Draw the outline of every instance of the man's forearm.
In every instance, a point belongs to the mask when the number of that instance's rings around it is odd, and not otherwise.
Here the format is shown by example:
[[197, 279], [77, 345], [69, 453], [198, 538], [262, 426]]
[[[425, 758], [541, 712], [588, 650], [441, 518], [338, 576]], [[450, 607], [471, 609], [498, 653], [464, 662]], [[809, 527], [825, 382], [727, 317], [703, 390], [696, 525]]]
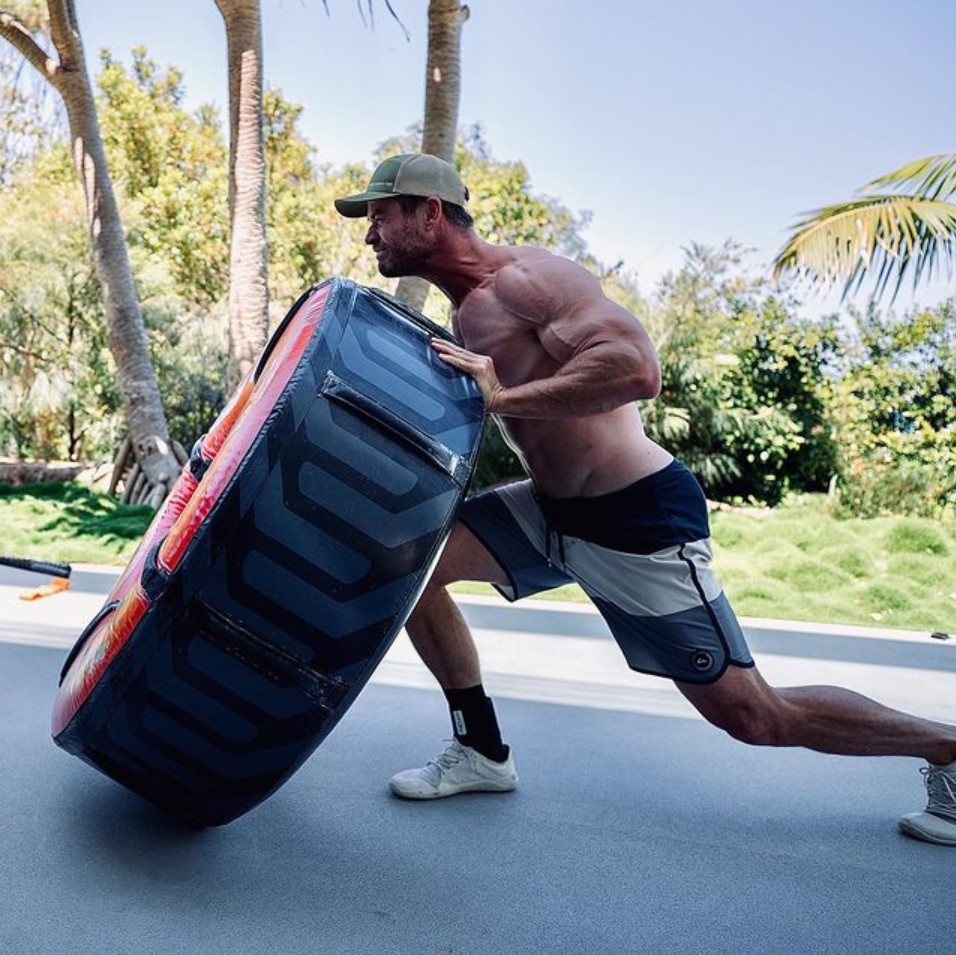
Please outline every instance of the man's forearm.
[[633, 352], [610, 344], [589, 349], [567, 363], [554, 375], [508, 388], [499, 384], [487, 401], [489, 411], [500, 416], [545, 418], [580, 417], [603, 413], [637, 400], [656, 397], [660, 387], [660, 375], [656, 363], [649, 363]]

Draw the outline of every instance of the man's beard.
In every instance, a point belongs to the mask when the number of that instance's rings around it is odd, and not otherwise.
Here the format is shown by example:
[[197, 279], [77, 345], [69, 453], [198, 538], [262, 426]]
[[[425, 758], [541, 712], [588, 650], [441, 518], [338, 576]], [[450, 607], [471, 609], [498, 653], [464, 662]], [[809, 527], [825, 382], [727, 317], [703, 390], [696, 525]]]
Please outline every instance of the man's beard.
[[379, 272], [385, 277], [398, 277], [417, 274], [430, 257], [431, 251], [430, 247], [416, 236], [411, 229], [405, 229], [401, 234], [398, 245], [386, 245], [382, 247], [382, 254], [376, 253]]

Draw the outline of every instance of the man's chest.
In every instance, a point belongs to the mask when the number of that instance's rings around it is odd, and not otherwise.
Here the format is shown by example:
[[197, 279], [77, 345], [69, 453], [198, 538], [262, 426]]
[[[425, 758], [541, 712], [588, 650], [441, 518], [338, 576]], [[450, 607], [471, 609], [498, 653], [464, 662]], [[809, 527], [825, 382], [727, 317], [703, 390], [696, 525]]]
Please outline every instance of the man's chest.
[[539, 377], [551, 367], [553, 363], [542, 346], [534, 325], [500, 308], [490, 308], [461, 309], [454, 324], [456, 333], [466, 348], [475, 353], [492, 357], [496, 372], [502, 384], [508, 387]]

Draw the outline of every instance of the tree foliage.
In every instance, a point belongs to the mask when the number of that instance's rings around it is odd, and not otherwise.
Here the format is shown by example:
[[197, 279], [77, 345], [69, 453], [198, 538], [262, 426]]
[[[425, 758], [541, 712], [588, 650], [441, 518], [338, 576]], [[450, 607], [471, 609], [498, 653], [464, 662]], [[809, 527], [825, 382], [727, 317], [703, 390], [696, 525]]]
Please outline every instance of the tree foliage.
[[181, 72], [175, 68], [161, 69], [142, 46], [133, 50], [130, 70], [106, 52], [99, 77], [100, 103], [108, 160], [130, 222], [127, 230], [129, 245], [164, 264], [176, 294], [204, 308], [220, 301], [228, 290], [228, 267], [227, 156], [219, 119], [209, 106], [190, 114], [183, 106], [186, 93]]
[[43, 148], [62, 136], [63, 128], [62, 105], [55, 100], [47, 83], [26, 67], [22, 56], [11, 47], [0, 45], [0, 188], [10, 183], [18, 167], [33, 158]]
[[837, 505], [840, 512], [865, 516], [895, 513], [934, 517], [956, 514], [956, 405], [951, 397], [956, 389], [956, 306], [952, 300], [932, 310], [916, 310], [902, 317], [884, 314], [871, 305], [865, 313], [853, 312], [854, 330], [848, 341], [843, 371], [834, 387], [833, 412], [839, 429], [842, 457], [837, 488]]
[[[797, 301], [774, 294], [766, 281], [747, 275], [744, 252], [731, 242], [717, 249], [691, 244], [682, 267], [664, 279], [653, 300], [643, 297], [632, 274], [594, 258], [584, 239], [589, 217], [535, 191], [530, 171], [522, 162], [495, 159], [478, 126], [458, 138], [455, 160], [471, 190], [477, 230], [490, 242], [541, 245], [593, 269], [610, 295], [645, 323], [660, 352], [664, 382], [661, 397], [642, 406], [648, 432], [693, 467], [711, 497], [776, 503], [792, 491], [822, 491], [832, 484], [841, 513], [905, 512], [938, 515], [955, 509], [956, 443], [956, 321], [952, 304], [898, 318], [871, 309], [846, 323], [802, 318]], [[150, 348], [173, 430], [186, 445], [202, 433], [224, 403], [227, 348], [228, 152], [222, 119], [210, 105], [188, 110], [183, 76], [136, 49], [128, 67], [106, 54], [98, 81], [98, 105], [105, 147], [122, 211]], [[84, 201], [75, 185], [70, 156], [51, 125], [15, 163], [0, 188], [0, 454], [102, 460], [110, 457], [124, 428], [122, 402], [106, 337], [99, 283], [87, 245]], [[333, 274], [388, 288], [363, 240], [366, 226], [335, 214], [332, 199], [364, 188], [375, 161], [336, 168], [321, 164], [298, 126], [303, 109], [269, 88], [262, 99], [267, 174], [271, 319], [274, 325], [305, 288]], [[516, 458], [490, 427], [476, 485], [490, 484], [521, 472]], [[379, 156], [414, 149], [420, 132], [413, 130], [382, 143]], [[430, 296], [427, 313], [439, 322], [447, 318], [443, 297]]]
[[0, 190], [0, 414], [0, 452], [20, 457], [86, 459], [114, 441], [122, 414], [122, 401], [112, 372], [98, 282], [89, 253], [83, 199], [76, 188], [70, 158], [65, 149], [57, 147], [28, 168], [22, 167], [13, 185]]
[[102, 135], [74, 3], [70, 0], [47, 0], [44, 6], [32, 0], [23, 0], [12, 10], [0, 10], [0, 35], [60, 96], [65, 112], [74, 167], [85, 198], [89, 243], [101, 290], [109, 342], [124, 403], [129, 443], [134, 459], [136, 501], [158, 507], [179, 475], [181, 454], [171, 440], [158, 382], [152, 364], [118, 204], [106, 158]]
[[748, 279], [741, 267], [743, 251], [732, 242], [716, 250], [695, 244], [688, 249], [683, 267], [663, 281], [657, 306], [647, 320], [658, 347], [662, 370], [661, 397], [643, 407], [648, 433], [684, 459], [699, 478], [710, 496], [776, 504], [791, 490], [824, 490], [835, 468], [835, 448], [827, 411], [827, 370], [838, 349], [833, 322], [819, 324], [801, 320], [790, 305], [768, 294], [764, 281]]
[[873, 280], [873, 295], [878, 301], [889, 288], [895, 297], [905, 278], [911, 277], [914, 289], [925, 279], [931, 279], [944, 267], [951, 278], [956, 255], [956, 154], [939, 154], [915, 160], [863, 186], [857, 198], [817, 208], [796, 224], [789, 239], [773, 262], [777, 276], [790, 273], [812, 284], [828, 287], [842, 283], [844, 296], [857, 292], [868, 278]]

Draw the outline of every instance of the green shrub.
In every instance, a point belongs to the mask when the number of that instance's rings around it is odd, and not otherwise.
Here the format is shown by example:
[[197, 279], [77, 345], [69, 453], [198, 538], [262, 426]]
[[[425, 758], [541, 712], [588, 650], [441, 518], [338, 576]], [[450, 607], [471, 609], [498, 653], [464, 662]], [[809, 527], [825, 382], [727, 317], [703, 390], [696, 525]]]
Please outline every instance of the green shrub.
[[939, 519], [953, 515], [952, 480], [939, 473], [937, 468], [928, 464], [895, 460], [879, 461], [861, 459], [834, 484], [831, 496], [831, 509], [836, 516], [869, 518], [892, 515]]

